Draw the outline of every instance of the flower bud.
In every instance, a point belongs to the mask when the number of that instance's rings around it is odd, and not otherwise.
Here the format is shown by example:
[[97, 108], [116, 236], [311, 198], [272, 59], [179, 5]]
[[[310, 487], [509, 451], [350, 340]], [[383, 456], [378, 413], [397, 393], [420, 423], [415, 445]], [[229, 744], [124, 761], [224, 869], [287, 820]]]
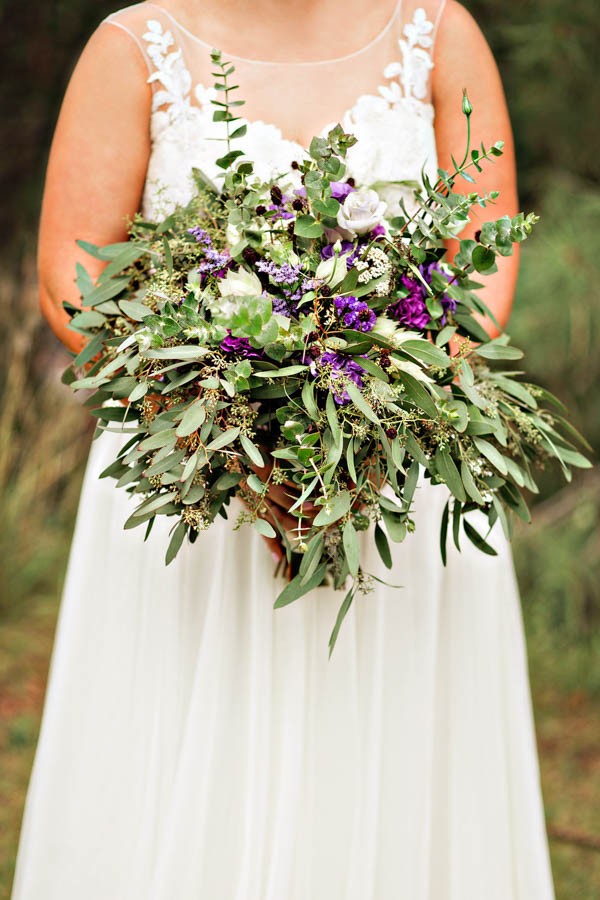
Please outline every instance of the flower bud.
[[466, 88], [463, 92], [462, 111], [465, 116], [470, 117], [473, 111], [472, 105], [468, 97]]

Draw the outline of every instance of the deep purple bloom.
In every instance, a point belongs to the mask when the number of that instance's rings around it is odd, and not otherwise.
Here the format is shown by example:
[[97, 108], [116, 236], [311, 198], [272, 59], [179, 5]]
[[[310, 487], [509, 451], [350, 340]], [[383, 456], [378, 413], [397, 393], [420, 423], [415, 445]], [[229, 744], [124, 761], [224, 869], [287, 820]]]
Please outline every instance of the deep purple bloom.
[[[388, 307], [388, 313], [399, 322], [409, 327], [415, 327], [424, 330], [432, 320], [426, 306], [427, 290], [421, 281], [405, 274], [401, 279], [402, 285], [408, 294]], [[420, 265], [419, 270], [425, 282], [431, 285], [433, 278], [433, 273], [437, 272], [447, 277], [436, 261], [425, 265]], [[442, 325], [445, 323], [448, 312], [453, 313], [456, 307], [456, 301], [444, 293], [440, 301], [445, 313], [440, 320]]]
[[414, 278], [404, 275], [401, 279], [403, 288], [408, 292], [406, 297], [402, 298], [388, 307], [388, 311], [391, 316], [402, 324], [411, 327], [425, 329], [431, 320], [425, 301], [426, 293], [424, 286]]
[[376, 319], [375, 314], [365, 301], [359, 299], [353, 296], [337, 296], [334, 301], [335, 310], [344, 327], [364, 332], [370, 332], [375, 325]]
[[220, 345], [221, 350], [226, 354], [237, 355], [247, 359], [258, 359], [263, 358], [263, 352], [252, 347], [248, 339], [243, 337], [232, 337], [231, 329], [227, 329], [227, 335], [222, 341]]
[[[331, 390], [335, 401], [338, 405], [342, 405], [350, 401], [350, 396], [344, 384], [345, 380], [350, 380], [360, 389], [364, 386], [362, 376], [366, 370], [353, 360], [333, 351], [326, 351], [311, 364], [310, 370], [313, 375], [317, 375], [319, 369], [329, 366], [331, 367]], [[340, 384], [335, 384], [336, 380], [341, 380]]]

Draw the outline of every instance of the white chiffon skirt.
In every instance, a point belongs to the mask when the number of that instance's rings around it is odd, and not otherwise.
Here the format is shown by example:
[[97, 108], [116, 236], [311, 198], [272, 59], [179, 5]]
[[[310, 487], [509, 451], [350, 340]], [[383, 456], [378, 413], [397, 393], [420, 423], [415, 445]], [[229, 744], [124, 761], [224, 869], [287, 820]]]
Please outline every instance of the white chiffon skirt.
[[377, 584], [372, 594], [357, 597], [343, 625], [333, 656], [328, 660], [328, 640], [343, 594], [321, 587], [285, 609], [272, 610], [278, 590], [271, 554], [254, 530], [221, 520], [165, 568], [164, 559], [169, 521], [157, 522], [146, 544], [141, 530], [122, 530], [133, 501], [112, 479], [97, 479], [125, 438], [108, 432], [93, 442], [83, 485], [58, 624], [41, 731], [22, 829], [12, 900], [551, 900], [553, 892], [541, 796], [521, 614], [509, 546], [500, 532], [491, 535], [500, 556], [486, 557], [466, 542], [462, 555], [450, 549], [447, 569], [441, 565], [438, 543], [445, 488], [422, 483], [416, 496], [416, 533], [392, 549], [395, 567], [389, 574], [366, 539], [362, 548], [367, 569], [404, 587], [398, 590]]

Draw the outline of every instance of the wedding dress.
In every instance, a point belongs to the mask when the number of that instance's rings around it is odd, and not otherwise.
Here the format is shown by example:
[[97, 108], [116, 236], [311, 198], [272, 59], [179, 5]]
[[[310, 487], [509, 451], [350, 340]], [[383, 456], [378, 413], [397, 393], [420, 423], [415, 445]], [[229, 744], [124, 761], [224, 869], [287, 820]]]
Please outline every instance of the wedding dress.
[[[371, 594], [355, 598], [330, 661], [327, 641], [343, 595], [323, 587], [284, 609], [272, 610], [279, 589], [271, 555], [259, 535], [246, 526], [235, 530], [235, 509], [184, 549], [167, 569], [163, 562], [170, 520], [157, 522], [146, 544], [141, 530], [122, 530], [133, 501], [111, 480], [98, 478], [128, 436], [108, 430], [91, 444], [65, 582], [42, 726], [23, 822], [13, 900], [551, 900], [553, 893], [539, 779], [521, 614], [509, 546], [500, 531], [491, 533], [498, 557], [485, 556], [466, 542], [461, 554], [452, 549], [444, 569], [437, 544], [446, 488], [421, 482], [415, 502], [416, 533], [393, 549], [394, 566], [390, 577], [365, 536], [362, 549], [366, 569], [402, 587], [377, 585]], [[349, 168], [359, 183], [419, 179], [422, 165], [435, 176], [436, 161], [430, 81], [436, 32], [444, 24], [441, 0], [403, 1], [380, 34], [358, 52], [327, 61], [276, 63], [233, 58], [249, 131], [238, 145], [257, 161], [260, 175], [276, 174], [301, 156], [311, 136], [339, 120], [360, 139], [349, 155]], [[146, 61], [153, 93], [152, 150], [143, 199], [144, 215], [156, 218], [190, 195], [192, 165], [216, 178], [222, 126], [212, 122], [210, 46], [160, 6], [144, 1], [119, 10], [100, 24], [125, 30]]]

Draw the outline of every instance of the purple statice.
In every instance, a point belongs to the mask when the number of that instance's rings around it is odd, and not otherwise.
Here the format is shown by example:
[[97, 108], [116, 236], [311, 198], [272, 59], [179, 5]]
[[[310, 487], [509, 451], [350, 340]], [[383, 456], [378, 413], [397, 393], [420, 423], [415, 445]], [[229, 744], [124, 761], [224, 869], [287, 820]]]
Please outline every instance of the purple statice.
[[280, 265], [271, 260], [261, 259], [256, 262], [256, 269], [260, 272], [267, 274], [273, 283], [279, 285], [294, 285], [301, 276], [301, 266], [297, 264], [284, 263]]
[[[431, 318], [426, 304], [427, 292], [425, 285], [419, 279], [403, 274], [401, 281], [403, 288], [408, 294], [389, 306], [388, 313], [400, 323], [409, 327], [424, 329], [429, 325]], [[419, 270], [424, 280], [428, 284], [432, 283], [434, 271], [446, 275], [436, 261], [428, 264], [419, 266]], [[444, 313], [441, 319], [441, 325], [445, 324], [447, 313], [453, 313], [456, 307], [456, 301], [445, 293], [440, 300]]]
[[252, 346], [247, 338], [241, 337], [233, 337], [231, 329], [227, 329], [227, 336], [221, 341], [220, 348], [226, 355], [236, 355], [246, 359], [259, 359], [263, 358], [263, 353]]
[[218, 278], [224, 278], [233, 261], [227, 252], [220, 252], [212, 248], [206, 250], [206, 257], [201, 262], [198, 267], [198, 272], [205, 277], [210, 275], [214, 275]]
[[271, 297], [273, 313], [275, 314], [282, 315], [289, 318], [297, 312], [292, 307], [288, 298], [276, 296]]
[[368, 332], [372, 330], [376, 321], [376, 315], [366, 302], [353, 296], [337, 296], [334, 301], [335, 310], [344, 327], [363, 332]]
[[257, 261], [256, 266], [257, 271], [267, 275], [272, 283], [280, 287], [283, 297], [272, 297], [273, 311], [287, 317], [296, 316], [298, 311], [297, 305], [304, 295], [314, 288], [314, 281], [302, 275], [301, 265], [297, 264], [284, 263], [280, 265], [270, 260], [262, 259]]
[[353, 360], [333, 351], [327, 351], [311, 363], [310, 369], [311, 373], [315, 377], [323, 368], [330, 367], [331, 390], [335, 401], [339, 406], [349, 402], [351, 398], [345, 386], [348, 380], [352, 382], [361, 390], [364, 386], [362, 377], [366, 370]]
[[210, 236], [207, 231], [198, 225], [187, 229], [188, 233], [190, 233], [195, 238], [198, 243], [201, 243], [208, 247], [212, 247], [212, 240]]
[[198, 243], [202, 244], [204, 248], [205, 257], [200, 263], [197, 270], [203, 277], [203, 281], [210, 275], [215, 275], [220, 278], [225, 276], [226, 272], [231, 266], [233, 262], [228, 253], [219, 251], [214, 248], [211, 237], [206, 230], [200, 226], [196, 226], [188, 229], [188, 233], [192, 234]]

